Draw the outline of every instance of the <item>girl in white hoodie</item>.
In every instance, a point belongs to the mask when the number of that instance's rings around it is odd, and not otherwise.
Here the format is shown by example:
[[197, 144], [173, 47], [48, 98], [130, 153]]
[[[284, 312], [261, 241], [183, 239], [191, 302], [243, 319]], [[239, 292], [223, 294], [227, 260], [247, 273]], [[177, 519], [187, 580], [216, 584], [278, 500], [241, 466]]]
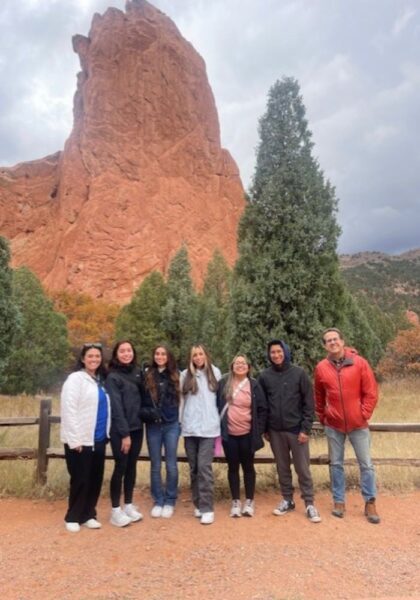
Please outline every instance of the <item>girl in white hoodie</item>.
[[199, 518], [202, 524], [211, 524], [214, 520], [213, 495], [214, 487], [212, 464], [215, 440], [220, 434], [220, 421], [216, 401], [216, 395], [218, 382], [221, 378], [221, 373], [219, 369], [211, 364], [210, 356], [204, 346], [196, 345], [191, 348], [188, 368], [181, 373], [181, 386], [182, 400], [181, 417], [182, 433], [184, 437], [186, 454], [189, 461], [192, 497], [195, 508], [194, 515]]

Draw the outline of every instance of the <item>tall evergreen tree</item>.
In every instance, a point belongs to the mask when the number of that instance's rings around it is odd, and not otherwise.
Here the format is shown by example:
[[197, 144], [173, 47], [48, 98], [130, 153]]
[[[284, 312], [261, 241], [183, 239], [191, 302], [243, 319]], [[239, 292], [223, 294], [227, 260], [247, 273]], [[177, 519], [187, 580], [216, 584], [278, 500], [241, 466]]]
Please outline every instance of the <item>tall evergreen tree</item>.
[[9, 245], [6, 239], [0, 236], [0, 384], [1, 384], [8, 357], [10, 356], [12, 339], [18, 325], [18, 313], [14, 301], [12, 291], [12, 270], [9, 265], [10, 259], [10, 254]]
[[149, 359], [154, 346], [164, 341], [166, 337], [162, 322], [162, 312], [167, 300], [167, 287], [161, 272], [154, 271], [145, 278], [135, 293], [130, 303], [122, 308], [116, 320], [116, 339], [130, 339], [136, 348], [141, 360], [145, 361]]
[[211, 261], [209, 262], [202, 292], [198, 297], [199, 313], [197, 328], [199, 333], [198, 338], [209, 349], [214, 363], [222, 369], [226, 369], [230, 360], [229, 349], [230, 326], [229, 321], [229, 306], [231, 275], [231, 271], [220, 251], [216, 250]]
[[320, 347], [319, 339], [320, 331], [326, 326], [342, 324], [346, 301], [345, 287], [340, 276], [336, 248], [340, 229], [336, 221], [337, 203], [334, 189], [326, 179], [312, 153], [313, 145], [297, 80], [285, 78], [273, 85], [269, 92], [267, 110], [259, 124], [260, 140], [258, 148], [256, 168], [250, 193], [250, 202], [245, 211], [239, 227], [239, 258], [235, 268], [232, 295], [232, 313], [234, 332], [234, 344], [250, 354], [257, 367], [265, 365], [265, 346], [268, 338], [281, 335], [290, 343], [296, 361], [311, 368], [319, 357]]
[[52, 301], [47, 298], [38, 279], [29, 269], [22, 267], [13, 272], [13, 298], [20, 314], [20, 326], [13, 338], [9, 360], [4, 375], [4, 381], [2, 387], [2, 392], [13, 394], [24, 392], [31, 394], [41, 390], [45, 390], [55, 383], [62, 374], [67, 364], [69, 357], [69, 346], [67, 337], [66, 320], [63, 315], [54, 311]]
[[183, 246], [174, 257], [169, 266], [167, 284], [167, 300], [162, 313], [162, 325], [165, 331], [168, 343], [181, 366], [185, 366], [191, 344], [196, 343], [197, 333], [197, 298], [190, 275], [191, 269], [189, 261], [187, 248]]

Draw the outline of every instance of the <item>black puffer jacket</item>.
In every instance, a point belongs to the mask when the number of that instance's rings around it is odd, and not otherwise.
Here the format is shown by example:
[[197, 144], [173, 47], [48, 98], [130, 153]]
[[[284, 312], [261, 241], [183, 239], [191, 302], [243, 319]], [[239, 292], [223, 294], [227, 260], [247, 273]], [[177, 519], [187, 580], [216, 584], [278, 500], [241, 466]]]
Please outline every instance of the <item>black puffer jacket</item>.
[[111, 432], [116, 432], [122, 437], [127, 437], [132, 431], [141, 429], [143, 425], [140, 416], [140, 410], [143, 398], [143, 376], [140, 368], [136, 366], [119, 366], [112, 369], [108, 375], [105, 383], [111, 402]]
[[[260, 385], [255, 379], [250, 378], [251, 390], [251, 427], [252, 449], [254, 453], [265, 445], [262, 439], [262, 435], [266, 429], [266, 416], [267, 414], [265, 397]], [[217, 394], [217, 403], [219, 414], [221, 413], [226, 403], [226, 400], [223, 392], [227, 381], [227, 377], [223, 377], [219, 382]], [[227, 410], [226, 410], [221, 421], [221, 435], [223, 440], [228, 441], [228, 427]]]

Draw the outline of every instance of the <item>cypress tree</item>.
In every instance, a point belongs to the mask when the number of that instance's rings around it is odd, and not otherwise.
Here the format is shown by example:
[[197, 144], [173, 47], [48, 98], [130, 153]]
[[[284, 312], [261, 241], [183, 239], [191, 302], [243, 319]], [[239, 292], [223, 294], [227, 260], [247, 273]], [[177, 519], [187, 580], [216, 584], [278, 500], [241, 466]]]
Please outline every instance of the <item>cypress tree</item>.
[[130, 303], [122, 308], [116, 320], [116, 339], [130, 339], [137, 349], [140, 360], [144, 361], [150, 359], [153, 347], [165, 340], [165, 333], [162, 323], [163, 308], [167, 300], [167, 286], [161, 273], [156, 271], [147, 276], [136, 291]]
[[66, 320], [63, 315], [54, 311], [52, 301], [48, 299], [38, 279], [29, 269], [22, 267], [13, 272], [13, 298], [20, 315], [20, 326], [13, 338], [9, 360], [4, 373], [2, 392], [12, 394], [25, 392], [31, 394], [47, 389], [57, 382], [59, 378], [63, 373], [69, 358], [69, 346], [67, 337]]
[[216, 250], [208, 265], [202, 293], [198, 297], [199, 312], [198, 325], [198, 340], [205, 344], [212, 356], [213, 363], [222, 369], [227, 369], [230, 360], [229, 349], [230, 326], [229, 321], [229, 305], [231, 278], [231, 271], [220, 251]]
[[312, 153], [313, 145], [297, 80], [285, 78], [273, 85], [269, 92], [267, 110], [259, 125], [260, 140], [257, 153], [257, 162], [250, 194], [250, 198], [239, 227], [239, 257], [235, 267], [232, 294], [232, 315], [235, 347], [248, 353], [256, 366], [261, 368], [265, 363], [265, 344], [270, 337], [281, 336], [292, 346], [295, 360], [311, 368], [319, 357], [320, 350], [319, 337], [321, 329], [329, 325], [341, 326], [346, 300], [345, 288], [340, 275], [336, 248], [340, 229], [336, 221], [337, 203], [334, 189], [326, 179]]
[[189, 261], [187, 248], [183, 245], [171, 262], [168, 270], [167, 289], [167, 300], [162, 312], [162, 325], [169, 345], [181, 367], [185, 365], [191, 345], [197, 341], [197, 298], [190, 275], [191, 269]]

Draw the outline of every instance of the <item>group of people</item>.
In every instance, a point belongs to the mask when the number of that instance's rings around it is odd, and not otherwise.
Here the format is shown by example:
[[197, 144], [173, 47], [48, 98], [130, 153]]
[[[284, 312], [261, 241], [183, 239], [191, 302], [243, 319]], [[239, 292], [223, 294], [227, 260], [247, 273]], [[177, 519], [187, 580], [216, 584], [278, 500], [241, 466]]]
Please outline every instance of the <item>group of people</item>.
[[[343, 518], [345, 513], [344, 447], [347, 436], [353, 446], [360, 467], [362, 494], [365, 501], [365, 514], [369, 522], [377, 524], [375, 474], [370, 455], [369, 419], [377, 402], [377, 386], [370, 365], [352, 349], [346, 348], [341, 332], [335, 328], [325, 330], [322, 340], [328, 355], [315, 367], [314, 386], [304, 369], [292, 363], [290, 349], [282, 339], [273, 339], [268, 343], [267, 356], [270, 364], [255, 380], [251, 375], [251, 363], [242, 352], [234, 357], [225, 376], [213, 365], [207, 349], [199, 343], [191, 348], [187, 368], [180, 373], [173, 355], [166, 345], [155, 347], [149, 366], [143, 371], [137, 364], [135, 348], [129, 340], [118, 341], [114, 348], [106, 371], [101, 344], [89, 343], [83, 346], [76, 369], [64, 382], [61, 397], [61, 434], [70, 481], [70, 490], [65, 525], [69, 532], [79, 532], [82, 525], [91, 529], [100, 529], [96, 508], [103, 480], [106, 444], [110, 440], [114, 461], [114, 467], [110, 483], [111, 524], [121, 528], [144, 518], [133, 500], [138, 457], [142, 447], [144, 424], [150, 462], [150, 488], [153, 501], [151, 517], [169, 519], [174, 514], [178, 491], [177, 453], [180, 435], [184, 438], [185, 450], [189, 466], [194, 515], [204, 526], [214, 522], [214, 483], [212, 465], [217, 440], [221, 440], [228, 467], [227, 475], [232, 500], [230, 517], [253, 517], [255, 510], [254, 498], [256, 482], [254, 460], [255, 452], [264, 446], [264, 438], [269, 441], [275, 459], [282, 497], [272, 514], [282, 516], [295, 509], [291, 464], [296, 471], [307, 518], [315, 524], [322, 520], [314, 503], [314, 488], [310, 468], [309, 442], [315, 411], [324, 427], [329, 447], [334, 516]], [[240, 472], [242, 468], [245, 498], [241, 503], [240, 488]], [[162, 449], [164, 453], [166, 477], [162, 475]]]

